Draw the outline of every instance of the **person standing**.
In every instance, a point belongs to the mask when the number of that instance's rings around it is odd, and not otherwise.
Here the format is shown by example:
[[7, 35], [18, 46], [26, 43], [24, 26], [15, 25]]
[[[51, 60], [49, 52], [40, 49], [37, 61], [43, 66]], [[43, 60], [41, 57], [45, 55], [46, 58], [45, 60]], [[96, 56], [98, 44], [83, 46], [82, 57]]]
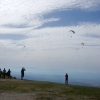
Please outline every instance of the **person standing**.
[[10, 68], [7, 73], [9, 79], [10, 77], [11, 79], [11, 73]]
[[25, 68], [22, 68], [21, 71], [21, 80], [23, 80], [24, 76], [24, 74]]
[[0, 67], [0, 77], [1, 79], [2, 72]]
[[5, 80], [6, 71], [4, 67], [3, 73], [3, 77]]
[[68, 74], [66, 72], [65, 79], [65, 84], [69, 85], [68, 84]]

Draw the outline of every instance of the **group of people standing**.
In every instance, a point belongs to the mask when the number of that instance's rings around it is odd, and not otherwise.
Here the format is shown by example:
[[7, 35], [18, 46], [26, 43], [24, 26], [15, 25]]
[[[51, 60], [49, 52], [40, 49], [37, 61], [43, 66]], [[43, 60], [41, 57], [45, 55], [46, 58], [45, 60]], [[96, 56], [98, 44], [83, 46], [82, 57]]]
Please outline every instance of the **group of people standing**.
[[5, 67], [2, 72], [1, 67], [0, 69], [0, 78], [4, 78], [5, 80], [5, 76], [8, 76], [8, 78], [11, 78], [11, 73], [10, 69], [8, 69], [7, 73]]
[[[11, 70], [9, 68], [7, 72], [5, 68], [4, 68], [2, 71], [0, 67], [0, 78], [4, 78], [5, 79], [7, 75], [9, 79], [10, 77], [11, 79]], [[24, 71], [26, 71], [25, 68], [22, 68], [21, 71], [21, 80], [23, 80], [24, 76]]]

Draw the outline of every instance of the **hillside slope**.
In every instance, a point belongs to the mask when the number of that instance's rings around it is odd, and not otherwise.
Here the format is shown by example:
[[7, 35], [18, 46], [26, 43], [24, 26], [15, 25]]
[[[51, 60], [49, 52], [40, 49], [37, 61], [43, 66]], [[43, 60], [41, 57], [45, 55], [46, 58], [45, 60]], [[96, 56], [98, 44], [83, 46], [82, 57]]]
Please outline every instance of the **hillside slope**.
[[34, 81], [23, 80], [13, 79], [0, 79], [0, 100], [100, 100], [100, 88], [89, 87], [81, 86], [70, 85], [60, 84], [50, 82]]

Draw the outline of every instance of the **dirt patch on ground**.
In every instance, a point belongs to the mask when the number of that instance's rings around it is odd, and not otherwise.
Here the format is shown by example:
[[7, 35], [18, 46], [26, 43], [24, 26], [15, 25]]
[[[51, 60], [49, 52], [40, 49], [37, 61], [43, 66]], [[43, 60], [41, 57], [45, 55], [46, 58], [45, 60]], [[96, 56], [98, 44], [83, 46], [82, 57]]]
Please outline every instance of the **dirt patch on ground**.
[[0, 100], [36, 100], [36, 95], [33, 93], [0, 93]]
[[22, 81], [24, 80], [16, 79], [0, 79], [0, 81]]

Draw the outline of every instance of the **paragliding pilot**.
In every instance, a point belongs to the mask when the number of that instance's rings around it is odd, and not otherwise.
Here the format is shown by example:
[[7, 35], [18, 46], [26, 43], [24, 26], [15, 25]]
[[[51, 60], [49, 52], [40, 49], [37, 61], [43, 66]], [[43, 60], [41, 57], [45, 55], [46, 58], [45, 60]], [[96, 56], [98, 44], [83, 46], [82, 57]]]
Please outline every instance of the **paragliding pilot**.
[[24, 71], [26, 71], [25, 68], [22, 68], [21, 71], [21, 80], [23, 80], [24, 76]]
[[68, 84], [68, 74], [66, 72], [65, 79], [65, 84], [69, 85]]

